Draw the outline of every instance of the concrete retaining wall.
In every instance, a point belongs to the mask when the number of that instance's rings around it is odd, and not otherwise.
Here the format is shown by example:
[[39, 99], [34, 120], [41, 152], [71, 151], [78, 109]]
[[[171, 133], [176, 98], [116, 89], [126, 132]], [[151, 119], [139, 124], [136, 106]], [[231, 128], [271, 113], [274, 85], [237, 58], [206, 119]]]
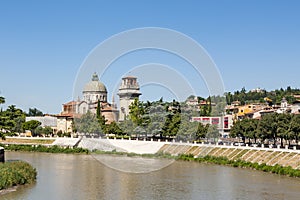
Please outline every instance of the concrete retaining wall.
[[283, 149], [271, 148], [257, 148], [249, 147], [229, 146], [225, 146], [190, 144], [170, 143], [164, 145], [158, 152], [167, 153], [172, 155], [187, 154], [191, 154], [195, 157], [203, 157], [207, 155], [212, 156], [221, 157], [225, 157], [231, 160], [238, 160], [238, 159], [254, 163], [265, 164], [273, 166], [277, 164], [283, 166], [290, 166], [295, 169], [300, 169], [300, 151], [298, 150]]

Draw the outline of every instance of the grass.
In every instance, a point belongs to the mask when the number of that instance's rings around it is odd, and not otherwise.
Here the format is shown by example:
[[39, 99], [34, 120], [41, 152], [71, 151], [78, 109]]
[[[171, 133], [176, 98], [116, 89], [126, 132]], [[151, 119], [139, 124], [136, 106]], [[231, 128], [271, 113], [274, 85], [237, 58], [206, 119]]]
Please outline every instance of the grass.
[[89, 150], [81, 148], [72, 148], [66, 147], [66, 148], [55, 145], [50, 147], [39, 145], [23, 145], [15, 144], [11, 144], [9, 145], [0, 145], [1, 146], [5, 148], [5, 150], [16, 151], [36, 152], [57, 153], [70, 153], [85, 154], [89, 154]]
[[214, 164], [230, 166], [235, 167], [245, 168], [263, 171], [281, 175], [286, 175], [292, 177], [300, 177], [300, 170], [296, 169], [293, 169], [291, 166], [285, 167], [277, 164], [273, 166], [267, 165], [265, 163], [261, 164], [248, 162], [247, 161], [239, 160], [233, 161], [235, 160], [229, 160], [228, 158], [224, 157], [220, 157], [208, 156], [196, 158], [195, 159], [193, 155], [179, 155], [176, 160], [190, 161], [194, 161], [202, 163], [210, 163]]

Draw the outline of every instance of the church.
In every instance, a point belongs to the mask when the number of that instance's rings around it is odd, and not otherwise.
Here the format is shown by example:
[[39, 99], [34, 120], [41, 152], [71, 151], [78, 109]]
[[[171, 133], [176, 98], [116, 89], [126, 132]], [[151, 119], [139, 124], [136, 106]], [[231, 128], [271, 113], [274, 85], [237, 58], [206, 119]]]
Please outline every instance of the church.
[[106, 119], [108, 124], [114, 121], [124, 120], [129, 113], [129, 105], [133, 102], [134, 98], [138, 98], [141, 94], [139, 91], [139, 86], [137, 82], [137, 78], [130, 76], [122, 78], [122, 82], [119, 88], [118, 94], [120, 98], [120, 111], [118, 110], [113, 97], [112, 99], [112, 103], [109, 103], [107, 100], [108, 93], [106, 87], [103, 83], [99, 81], [98, 74], [94, 73], [91, 79], [84, 87], [82, 92], [83, 98], [81, 101], [78, 97], [78, 101], [71, 101], [67, 103], [63, 104], [61, 113], [57, 115], [57, 131], [68, 132], [72, 133], [72, 124], [74, 118], [78, 118], [89, 111], [92, 113], [96, 114], [98, 102], [99, 100], [101, 108], [101, 113]]
[[107, 100], [107, 91], [106, 87], [103, 83], [99, 81], [98, 75], [95, 72], [92, 76], [91, 81], [87, 83], [84, 87], [82, 92], [83, 100], [78, 99], [77, 101], [73, 101], [63, 104], [62, 108], [62, 112], [57, 116], [57, 130], [64, 132], [72, 132], [72, 123], [74, 118], [78, 118], [82, 115], [87, 113], [89, 111], [95, 114], [97, 109], [98, 101], [100, 101], [101, 113], [106, 119], [108, 124], [114, 121], [118, 121], [119, 112], [115, 103], [114, 102], [110, 103]]

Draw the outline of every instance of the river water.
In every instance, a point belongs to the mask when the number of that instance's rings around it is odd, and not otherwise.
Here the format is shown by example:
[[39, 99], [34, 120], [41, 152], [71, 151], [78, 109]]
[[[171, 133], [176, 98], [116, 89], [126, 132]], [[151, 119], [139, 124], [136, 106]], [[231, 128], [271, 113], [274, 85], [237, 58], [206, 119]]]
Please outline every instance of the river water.
[[[281, 176], [252, 170], [234, 168], [223, 166], [202, 164], [191, 162], [176, 161], [159, 170], [143, 173], [135, 173], [120, 171], [107, 166], [91, 155], [76, 155], [58, 154], [13, 152], [6, 152], [6, 159], [17, 159], [26, 161], [30, 163], [37, 169], [38, 173], [37, 181], [35, 184], [18, 187], [17, 191], [8, 193], [0, 196], [0, 199], [15, 200], [58, 200], [62, 199], [67, 200], [125, 199], [209, 199], [224, 199], [228, 200], [237, 199], [277, 199], [298, 200], [300, 195], [300, 179]], [[121, 159], [119, 164], [123, 169], [130, 168], [134, 168], [134, 164], [129, 165]], [[114, 160], [119, 159], [110, 155], [106, 155], [106, 161], [108, 157]], [[157, 159], [154, 163], [166, 161]], [[150, 167], [148, 162], [143, 162]], [[130, 158], [133, 160], [142, 158]]]

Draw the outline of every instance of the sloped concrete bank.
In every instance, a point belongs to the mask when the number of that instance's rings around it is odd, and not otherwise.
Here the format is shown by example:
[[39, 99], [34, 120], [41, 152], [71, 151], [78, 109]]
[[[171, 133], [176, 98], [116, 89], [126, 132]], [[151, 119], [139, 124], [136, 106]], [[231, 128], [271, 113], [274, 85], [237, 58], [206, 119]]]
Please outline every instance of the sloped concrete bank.
[[159, 153], [170, 154], [175, 156], [181, 154], [192, 155], [195, 157], [213, 156], [216, 157], [225, 157], [231, 160], [243, 160], [249, 162], [261, 164], [264, 163], [267, 165], [273, 166], [277, 164], [285, 167], [290, 166], [294, 169], [300, 169], [300, 151], [298, 150], [281, 149], [269, 148], [259, 148], [249, 147], [214, 145], [197, 144], [187, 143], [164, 142], [146, 141], [127, 140], [105, 139], [98, 139], [84, 138], [79, 142], [78, 147], [85, 148], [91, 150], [112, 151], [133, 153], [140, 154], [152, 154]]
[[300, 169], [300, 151], [298, 150], [281, 149], [263, 148], [244, 147], [234, 146], [223, 146], [207, 145], [189, 144], [185, 144], [169, 143], [171, 144], [166, 144], [157, 152], [165, 153], [173, 155], [188, 154], [192, 155], [195, 157], [213, 156], [216, 157], [225, 157], [231, 160], [243, 160], [248, 162], [261, 164], [265, 163], [267, 165], [273, 166], [277, 164], [285, 167], [290, 166], [294, 169]]
[[158, 152], [166, 143], [162, 142], [143, 141], [131, 140], [126, 140], [108, 139], [104, 139], [82, 138], [79, 144], [78, 143], [78, 147], [85, 148], [91, 150], [112, 151], [114, 150], [120, 152], [124, 152], [140, 154], [154, 154]]

